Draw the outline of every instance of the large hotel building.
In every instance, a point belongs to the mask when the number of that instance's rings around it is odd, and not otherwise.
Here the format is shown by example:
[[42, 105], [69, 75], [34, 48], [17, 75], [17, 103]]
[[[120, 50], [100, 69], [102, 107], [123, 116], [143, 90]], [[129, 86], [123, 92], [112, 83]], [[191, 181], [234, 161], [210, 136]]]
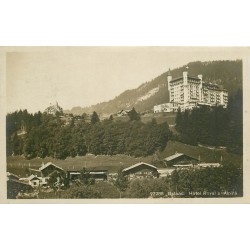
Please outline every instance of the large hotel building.
[[202, 75], [194, 76], [190, 76], [187, 71], [183, 72], [183, 75], [174, 79], [172, 79], [171, 73], [169, 69], [167, 79], [168, 83], [169, 97], [170, 102], [154, 106], [154, 112], [176, 112], [180, 108], [182, 112], [187, 109], [190, 110], [195, 107], [204, 106], [221, 106], [225, 108], [227, 107], [228, 99], [228, 91], [215, 83], [207, 83], [202, 80]]

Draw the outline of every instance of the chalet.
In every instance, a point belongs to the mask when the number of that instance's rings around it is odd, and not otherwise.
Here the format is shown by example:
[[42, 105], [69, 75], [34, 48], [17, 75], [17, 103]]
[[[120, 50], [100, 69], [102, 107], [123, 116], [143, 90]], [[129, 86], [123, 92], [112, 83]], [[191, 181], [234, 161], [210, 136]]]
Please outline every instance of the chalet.
[[198, 163], [199, 160], [195, 158], [189, 156], [182, 153], [177, 153], [168, 157], [163, 160], [167, 167], [182, 167], [186, 166], [188, 167], [193, 166], [193, 165]]
[[84, 173], [79, 172], [81, 171], [76, 171], [70, 170], [72, 171], [67, 171], [67, 178], [71, 181], [77, 180], [80, 179], [82, 174], [89, 177], [88, 178], [96, 179], [94, 180], [98, 181], [103, 181], [108, 179], [108, 170], [95, 170], [87, 171]]
[[108, 178], [108, 170], [94, 170], [89, 172], [90, 178], [92, 178], [98, 181], [100, 180], [101, 181], [107, 180]]
[[131, 110], [122, 110], [116, 113], [117, 118], [118, 117], [120, 117], [127, 116], [130, 111]]
[[50, 162], [46, 163], [48, 164], [42, 164], [42, 165], [39, 169], [35, 169], [29, 168], [29, 176], [24, 178], [20, 178], [19, 180], [33, 187], [46, 187], [51, 176], [55, 174], [59, 180], [57, 181], [61, 182], [59, 181], [67, 176], [66, 175], [63, 169]]
[[72, 181], [80, 179], [81, 175], [81, 172], [79, 171], [69, 170], [71, 171], [67, 171], [67, 179], [70, 181]]
[[156, 167], [150, 164], [142, 162], [140, 162], [122, 170], [122, 173], [130, 179], [135, 179], [140, 178], [138, 179], [147, 178], [157, 178], [159, 175]]

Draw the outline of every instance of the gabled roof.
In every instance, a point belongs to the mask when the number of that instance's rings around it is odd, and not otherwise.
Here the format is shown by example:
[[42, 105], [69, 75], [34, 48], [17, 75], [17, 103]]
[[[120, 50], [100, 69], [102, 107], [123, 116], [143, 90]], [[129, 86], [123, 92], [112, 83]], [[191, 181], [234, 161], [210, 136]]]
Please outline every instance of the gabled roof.
[[165, 158], [164, 160], [166, 161], [170, 161], [179, 157], [185, 154], [180, 153], [177, 153], [175, 154]]
[[178, 158], [184, 155], [189, 158], [194, 160], [198, 160], [196, 158], [186, 155], [182, 153], [175, 153], [175, 154], [165, 158], [164, 161], [168, 161], [167, 162]]
[[39, 168], [40, 172], [41, 171], [50, 166], [51, 165], [52, 165], [57, 168], [63, 171], [65, 171], [63, 169], [54, 164], [50, 162], [47, 163]]
[[27, 179], [30, 181], [34, 179], [39, 179], [37, 176], [32, 174], [33, 175], [30, 175]]
[[157, 169], [158, 168], [150, 164], [142, 162], [135, 164], [122, 170], [122, 172], [124, 172], [137, 167], [141, 165], [146, 165], [150, 167], [155, 169], [156, 171]]

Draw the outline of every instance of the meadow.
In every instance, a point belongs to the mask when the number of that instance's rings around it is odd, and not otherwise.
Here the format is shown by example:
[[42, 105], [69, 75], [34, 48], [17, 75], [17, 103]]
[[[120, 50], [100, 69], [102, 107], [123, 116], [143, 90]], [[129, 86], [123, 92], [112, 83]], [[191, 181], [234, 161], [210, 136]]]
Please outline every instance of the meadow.
[[[154, 156], [140, 157], [134, 157], [126, 155], [115, 155], [111, 156], [107, 155], [85, 155], [87, 156], [73, 157], [75, 158], [69, 157], [64, 160], [60, 160], [49, 157], [43, 158], [36, 158], [29, 160], [26, 159], [22, 156], [11, 156], [7, 157], [7, 171], [16, 174], [20, 176], [25, 176], [28, 168], [32, 168], [37, 169], [44, 163], [51, 162], [63, 168], [65, 171], [70, 170], [79, 170], [83, 168], [94, 170], [101, 170], [106, 169], [111, 173], [115, 173], [121, 168], [125, 168], [139, 162], [145, 162], [151, 164], [153, 160]], [[166, 147], [158, 156], [159, 160], [176, 153], [183, 153], [195, 158], [199, 159], [203, 162], [221, 162], [229, 162], [237, 166], [242, 167], [243, 165], [243, 157], [235, 154], [229, 153], [224, 149], [213, 149], [204, 147], [188, 145], [177, 141], [169, 141]]]
[[7, 171], [16, 174], [23, 177], [26, 173], [28, 167], [32, 168], [37, 169], [44, 163], [51, 162], [62, 168], [66, 171], [71, 170], [80, 170], [84, 168], [94, 170], [100, 170], [107, 169], [111, 173], [117, 172], [121, 168], [125, 168], [142, 161], [147, 163], [151, 163], [153, 157], [151, 156], [145, 157], [141, 157], [137, 158], [125, 155], [113, 155], [115, 156], [99, 155], [96, 156], [92, 155], [85, 155], [87, 156], [73, 157], [75, 158], [69, 157], [64, 160], [60, 160], [49, 157], [43, 158], [45, 159], [40, 158], [36, 158], [29, 160], [26, 159], [22, 156], [13, 156], [7, 157]]

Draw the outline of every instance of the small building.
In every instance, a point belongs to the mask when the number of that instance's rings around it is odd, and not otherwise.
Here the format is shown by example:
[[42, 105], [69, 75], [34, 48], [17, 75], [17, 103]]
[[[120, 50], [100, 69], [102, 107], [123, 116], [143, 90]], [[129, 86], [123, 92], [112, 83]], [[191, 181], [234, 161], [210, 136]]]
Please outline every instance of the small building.
[[78, 180], [81, 178], [81, 174], [82, 175], [89, 178], [94, 179], [97, 181], [104, 181], [108, 179], [108, 170], [94, 170], [88, 171], [81, 173], [81, 171], [77, 171], [72, 170], [68, 171], [67, 172], [67, 177], [69, 181], [73, 181]]
[[117, 118], [118, 117], [123, 117], [128, 115], [128, 113], [132, 110], [122, 110], [116, 113]]
[[127, 176], [128, 176], [129, 179], [135, 179], [140, 178], [138, 179], [147, 178], [158, 178], [159, 174], [157, 170], [157, 167], [148, 163], [140, 162], [122, 170], [122, 173]]
[[89, 172], [89, 176], [97, 181], [103, 181], [108, 179], [108, 170], [93, 170]]
[[67, 178], [70, 182], [71, 181], [79, 180], [81, 176], [81, 172], [79, 171], [69, 170], [71, 171], [67, 171]]
[[165, 112], [169, 113], [170, 112], [177, 112], [178, 110], [178, 103], [173, 103], [173, 102], [171, 103], [165, 103], [157, 105], [154, 106], [154, 113], [158, 113]]
[[40, 185], [40, 183], [42, 179], [42, 177], [38, 177], [34, 175], [32, 175], [28, 177], [29, 183], [32, 187], [39, 187]]
[[182, 153], [177, 153], [168, 157], [163, 160], [166, 166], [169, 167], [176, 167], [187, 166], [187, 165], [191, 166], [196, 164], [200, 161], [198, 159], [191, 157]]

